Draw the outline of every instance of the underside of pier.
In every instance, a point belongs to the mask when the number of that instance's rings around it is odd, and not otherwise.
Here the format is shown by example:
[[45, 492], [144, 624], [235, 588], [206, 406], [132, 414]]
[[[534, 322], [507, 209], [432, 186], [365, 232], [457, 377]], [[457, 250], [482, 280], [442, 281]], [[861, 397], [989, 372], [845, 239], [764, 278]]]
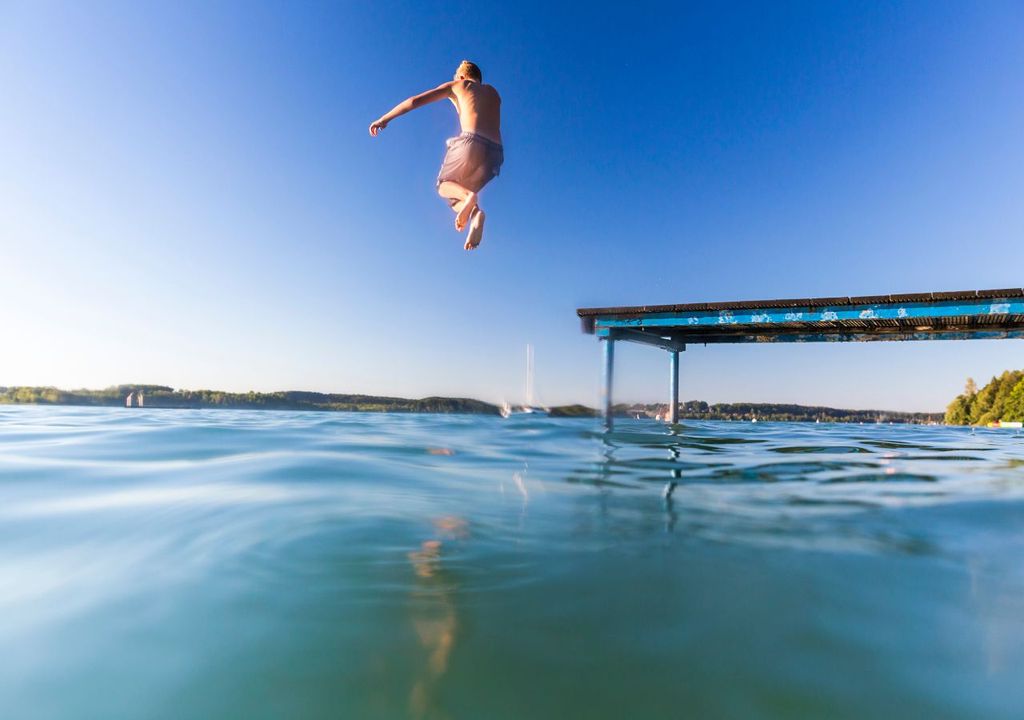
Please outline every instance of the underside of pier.
[[688, 344], [842, 342], [1024, 338], [1024, 288], [1008, 289], [867, 296], [721, 302], [577, 309], [584, 331], [605, 342], [604, 412], [607, 424], [611, 424], [614, 346], [617, 341], [635, 342], [665, 349], [670, 353], [670, 422], [678, 421], [678, 355]]

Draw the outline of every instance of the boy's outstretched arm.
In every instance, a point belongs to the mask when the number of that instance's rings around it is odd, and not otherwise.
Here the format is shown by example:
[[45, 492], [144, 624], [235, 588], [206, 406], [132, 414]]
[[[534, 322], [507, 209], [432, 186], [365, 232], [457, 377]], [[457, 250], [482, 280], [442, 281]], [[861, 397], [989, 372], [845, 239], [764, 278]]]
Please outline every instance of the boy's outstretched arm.
[[447, 98], [451, 95], [451, 89], [456, 81], [449, 81], [435, 88], [409, 98], [400, 103], [369, 126], [369, 134], [374, 137], [387, 126], [390, 121], [415, 109], [434, 102]]

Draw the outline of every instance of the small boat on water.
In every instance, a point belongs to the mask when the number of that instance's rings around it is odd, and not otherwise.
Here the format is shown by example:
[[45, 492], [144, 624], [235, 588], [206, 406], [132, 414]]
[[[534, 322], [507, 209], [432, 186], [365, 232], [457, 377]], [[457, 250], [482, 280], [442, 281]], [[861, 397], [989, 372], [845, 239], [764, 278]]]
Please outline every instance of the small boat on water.
[[525, 403], [520, 406], [513, 406], [507, 402], [503, 402], [500, 411], [502, 417], [507, 418], [514, 414], [526, 414], [549, 415], [549, 409], [544, 407], [539, 406], [534, 403], [534, 355], [532, 345], [527, 344], [526, 372], [525, 391]]

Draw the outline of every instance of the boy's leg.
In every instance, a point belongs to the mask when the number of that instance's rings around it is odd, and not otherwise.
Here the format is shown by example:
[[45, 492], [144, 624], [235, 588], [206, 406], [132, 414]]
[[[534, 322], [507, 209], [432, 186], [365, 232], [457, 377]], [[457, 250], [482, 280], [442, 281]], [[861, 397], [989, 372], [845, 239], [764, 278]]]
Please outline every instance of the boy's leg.
[[473, 213], [464, 247], [467, 250], [472, 250], [478, 247], [482, 239], [485, 219], [486, 217], [484, 212], [481, 208], [477, 207]]
[[477, 193], [474, 192], [455, 182], [446, 180], [438, 186], [438, 194], [447, 199], [456, 213], [455, 226], [458, 231], [464, 230], [467, 222], [472, 215], [473, 209], [477, 207]]

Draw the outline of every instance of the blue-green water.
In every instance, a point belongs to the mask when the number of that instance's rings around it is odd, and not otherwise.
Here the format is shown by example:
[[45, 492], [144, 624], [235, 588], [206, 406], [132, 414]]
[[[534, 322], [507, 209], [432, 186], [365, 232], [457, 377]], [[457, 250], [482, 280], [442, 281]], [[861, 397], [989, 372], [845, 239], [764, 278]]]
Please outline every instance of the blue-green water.
[[[1022, 717], [1024, 709], [1024, 440], [1019, 433], [935, 427], [687, 423], [675, 434], [653, 421], [622, 421], [613, 435], [603, 435], [595, 421], [451, 416], [0, 407], [0, 716], [7, 718], [475, 718]], [[679, 485], [667, 502], [661, 490], [673, 478]]]

